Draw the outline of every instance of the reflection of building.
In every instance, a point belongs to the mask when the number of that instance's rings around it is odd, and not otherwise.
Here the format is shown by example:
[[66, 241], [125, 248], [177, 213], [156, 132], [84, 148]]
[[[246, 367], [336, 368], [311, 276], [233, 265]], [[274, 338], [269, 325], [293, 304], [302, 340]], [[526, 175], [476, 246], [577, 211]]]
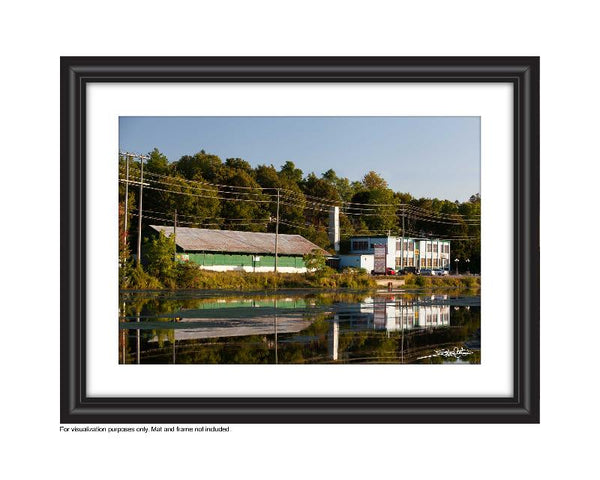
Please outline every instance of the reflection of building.
[[[278, 317], [273, 316], [229, 319], [225, 318], [204, 318], [200, 319], [190, 318], [181, 320], [178, 327], [173, 333], [175, 341], [186, 340], [195, 340], [215, 338], [238, 337], [257, 335], [271, 335], [277, 332], [278, 334], [297, 333], [311, 325], [311, 320], [303, 318], [301, 314], [296, 316]], [[149, 342], [157, 342], [159, 337], [153, 337]]]
[[[233, 270], [253, 272], [264, 272], [273, 271], [275, 266], [275, 233], [248, 232], [225, 230], [218, 230], [182, 227], [177, 227], [175, 240], [177, 251], [177, 257], [178, 261], [194, 263], [204, 269], [218, 271], [228, 271]], [[277, 251], [277, 268], [279, 272], [298, 273], [307, 271], [302, 257], [315, 249], [327, 256], [330, 254], [300, 235], [278, 234]], [[173, 235], [173, 227], [152, 225], [151, 228], [168, 236]]]
[[364, 268], [369, 272], [374, 269], [376, 247], [381, 245], [385, 247], [385, 267], [399, 269], [413, 267], [418, 269], [450, 270], [451, 265], [450, 258], [450, 241], [438, 239], [405, 238], [393, 236], [375, 236], [371, 237], [351, 237], [350, 242], [350, 254], [340, 255], [340, 267], [357, 267]]
[[400, 332], [422, 329], [430, 329], [450, 326], [450, 305], [439, 304], [448, 300], [447, 295], [433, 296], [427, 301], [420, 300], [415, 302], [404, 298], [384, 297], [367, 298], [361, 302], [357, 311], [334, 313], [334, 319], [330, 323], [330, 330], [328, 336], [328, 356], [335, 361], [339, 360], [339, 347], [340, 333], [356, 330], [360, 331], [369, 328], [376, 330], [384, 330], [388, 332]]
[[[360, 309], [361, 313], [369, 314], [373, 314], [373, 325], [375, 329], [384, 329], [388, 331], [392, 331], [441, 327], [450, 325], [450, 305], [429, 304], [408, 302], [403, 298], [396, 300], [392, 300], [385, 298], [373, 299], [368, 297], [361, 305]], [[431, 300], [446, 300], [446, 296], [434, 297]]]
[[332, 360], [338, 360], [339, 354], [339, 319], [337, 313], [334, 320], [331, 323], [331, 330], [328, 337], [328, 353]]

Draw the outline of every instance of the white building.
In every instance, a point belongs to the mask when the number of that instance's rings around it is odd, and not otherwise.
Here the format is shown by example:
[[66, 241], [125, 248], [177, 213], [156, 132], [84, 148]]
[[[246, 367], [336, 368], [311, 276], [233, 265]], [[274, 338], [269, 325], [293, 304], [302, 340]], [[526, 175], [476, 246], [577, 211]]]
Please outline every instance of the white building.
[[450, 240], [399, 237], [395, 236], [357, 236], [350, 239], [350, 254], [340, 255], [340, 268], [351, 266], [364, 268], [370, 272], [374, 267], [374, 251], [376, 245], [385, 245], [385, 258], [386, 268], [403, 269], [409, 267], [413, 267], [417, 269], [450, 270], [451, 266]]
[[363, 268], [369, 273], [374, 270], [374, 254], [351, 254], [347, 255], [339, 255], [339, 266], [341, 269], [349, 267], [356, 268]]

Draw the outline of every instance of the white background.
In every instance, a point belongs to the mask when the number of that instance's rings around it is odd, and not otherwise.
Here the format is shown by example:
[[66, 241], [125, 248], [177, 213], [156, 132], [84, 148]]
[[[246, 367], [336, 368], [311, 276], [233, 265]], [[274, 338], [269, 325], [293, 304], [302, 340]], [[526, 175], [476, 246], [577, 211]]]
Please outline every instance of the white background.
[[[597, 17], [589, 2], [464, 2], [430, 1], [420, 8], [416, 2], [262, 2], [250, 2], [29, 2], [4, 6], [1, 36], [3, 56], [0, 94], [2, 110], [2, 200], [4, 219], [2, 285], [4, 336], [2, 347], [2, 408], [3, 470], [9, 478], [59, 477], [64, 478], [162, 478], [222, 476], [307, 478], [330, 476], [362, 478], [406, 476], [422, 478], [565, 478], [592, 478], [597, 475], [598, 386], [597, 353], [600, 320], [593, 300], [598, 296], [595, 258], [587, 266], [561, 267], [553, 249], [559, 234], [597, 239], [598, 119]], [[58, 339], [59, 280], [59, 55], [161, 55], [540, 55], [542, 59], [542, 421], [540, 425], [233, 426], [230, 434], [146, 436], [60, 433], [58, 410], [59, 386]]]
[[[221, 84], [101, 84], [89, 84], [87, 94], [87, 273], [87, 363], [88, 395], [93, 396], [350, 396], [513, 396], [512, 260], [513, 220], [512, 85], [508, 84]], [[135, 367], [118, 365], [118, 324], [107, 320], [118, 316], [117, 242], [118, 234], [118, 172], [114, 160], [118, 147], [118, 114], [130, 116], [151, 115], [355, 115], [446, 115], [481, 116], [482, 268], [482, 365], [442, 368], [438, 365], [348, 365], [341, 368], [335, 365], [226, 365], [147, 365]]]

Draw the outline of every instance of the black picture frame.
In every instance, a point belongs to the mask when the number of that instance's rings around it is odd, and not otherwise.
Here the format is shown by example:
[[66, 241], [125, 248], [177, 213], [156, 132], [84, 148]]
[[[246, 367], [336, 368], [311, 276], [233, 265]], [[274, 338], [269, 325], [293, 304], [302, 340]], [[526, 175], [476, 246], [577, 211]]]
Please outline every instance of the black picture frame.
[[[442, 423], [539, 423], [539, 337], [539, 57], [62, 57], [61, 63], [61, 316], [60, 419], [62, 423]], [[514, 89], [514, 395], [510, 398], [347, 398], [233, 398], [92, 398], [86, 395], [86, 218], [86, 86], [93, 82], [460, 82], [510, 82]]]

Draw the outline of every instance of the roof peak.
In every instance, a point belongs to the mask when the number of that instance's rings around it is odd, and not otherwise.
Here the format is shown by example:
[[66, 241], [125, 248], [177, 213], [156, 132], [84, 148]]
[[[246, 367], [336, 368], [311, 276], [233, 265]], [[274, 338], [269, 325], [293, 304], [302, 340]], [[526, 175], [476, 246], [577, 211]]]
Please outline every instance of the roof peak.
[[[177, 227], [176, 242], [178, 246], [187, 251], [237, 252], [270, 254], [275, 252], [275, 241], [276, 233], [264, 232], [249, 232], [234, 230], [224, 230], [189, 227]], [[278, 253], [282, 255], [304, 255], [316, 249], [329, 256], [329, 253], [301, 235], [297, 234], [278, 234]], [[154, 231], [162, 232], [169, 236], [173, 235], [174, 227], [163, 225], [149, 225]]]
[[[238, 230], [224, 229], [211, 229], [207, 228], [193, 227], [177, 226], [177, 230], [193, 230], [197, 231], [218, 232], [227, 232], [247, 234], [277, 235], [273, 232], [259, 232]], [[149, 226], [155, 229], [166, 229], [171, 230], [175, 227], [166, 225], [151, 225]], [[296, 236], [304, 238], [302, 235], [296, 234], [291, 234], [279, 233], [278, 236]]]

